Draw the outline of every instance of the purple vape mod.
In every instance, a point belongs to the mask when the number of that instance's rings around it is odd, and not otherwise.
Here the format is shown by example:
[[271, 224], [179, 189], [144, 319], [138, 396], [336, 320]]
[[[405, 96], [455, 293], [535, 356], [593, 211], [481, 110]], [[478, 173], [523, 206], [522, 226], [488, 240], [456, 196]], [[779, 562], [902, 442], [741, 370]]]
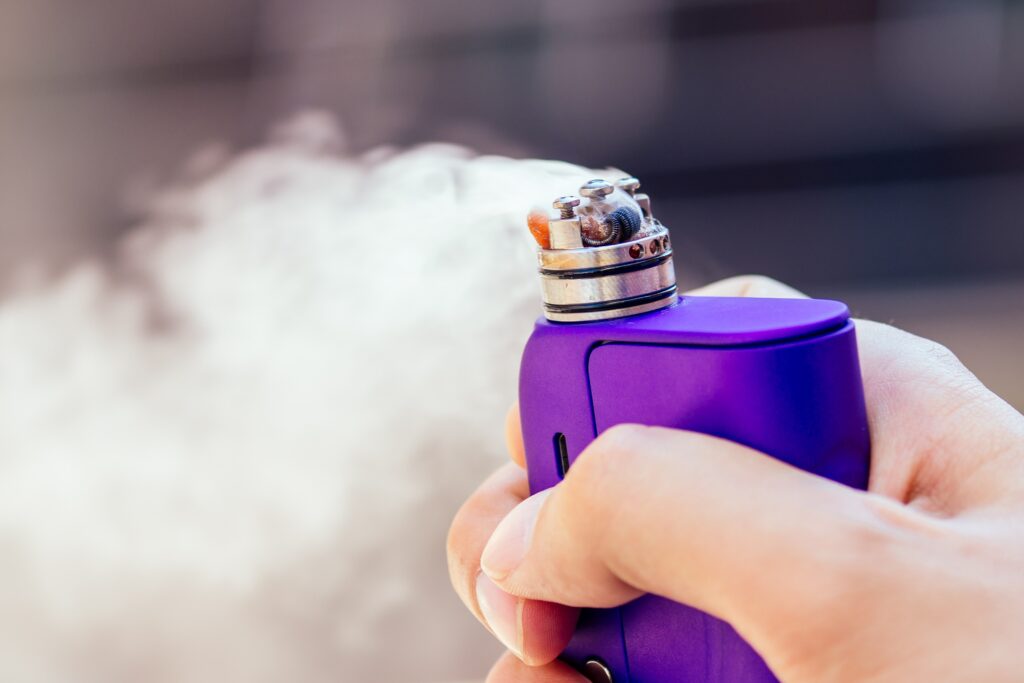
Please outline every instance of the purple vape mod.
[[[866, 488], [869, 468], [869, 438], [853, 324], [845, 304], [823, 300], [678, 297], [668, 232], [651, 214], [649, 197], [638, 192], [639, 182], [631, 178], [617, 182], [591, 181], [580, 190], [585, 199], [564, 196], [554, 203], [561, 215], [543, 227], [531, 216], [531, 228], [541, 245], [539, 260], [545, 311], [525, 349], [520, 374], [520, 401], [530, 485], [533, 493], [557, 484], [584, 448], [609, 426], [627, 422], [671, 427], [706, 433], [742, 443], [800, 468], [853, 487]], [[760, 657], [728, 624], [695, 609], [647, 595], [618, 609], [585, 611], [563, 659], [600, 683], [759, 683], [777, 680]]]

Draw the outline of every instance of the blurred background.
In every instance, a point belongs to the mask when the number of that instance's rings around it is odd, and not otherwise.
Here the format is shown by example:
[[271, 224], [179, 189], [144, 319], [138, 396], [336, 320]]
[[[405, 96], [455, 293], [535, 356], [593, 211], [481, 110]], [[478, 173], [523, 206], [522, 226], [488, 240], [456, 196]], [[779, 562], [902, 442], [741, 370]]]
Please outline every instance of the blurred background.
[[1015, 353], [1024, 341], [1024, 225], [1024, 4], [1010, 0], [685, 0], [523, 0], [501, 3], [469, 3], [452, 0], [190, 0], [142, 5], [126, 1], [0, 0], [0, 282], [7, 283], [19, 272], [56, 273], [85, 254], [103, 253], [133, 222], [133, 190], [167, 176], [194, 148], [214, 140], [239, 148], [260, 138], [269, 125], [291, 112], [315, 106], [338, 114], [354, 150], [443, 139], [494, 152], [621, 167], [639, 176], [655, 199], [660, 218], [673, 228], [689, 281], [743, 272], [764, 272], [820, 295], [847, 298], [859, 314], [891, 321], [945, 341], [1016, 406], [1024, 406], [1024, 375]]
[[[436, 299], [404, 318], [349, 315], [364, 265], [332, 221], [353, 207], [402, 227], [400, 184], [454, 168], [478, 184], [467, 205], [496, 229], [486, 178], [515, 179], [525, 195], [533, 165], [473, 164], [446, 147], [363, 163], [362, 151], [442, 140], [488, 153], [618, 167], [638, 176], [673, 235], [681, 281], [693, 285], [739, 273], [763, 273], [944, 343], [1002, 397], [1024, 409], [1024, 3], [1011, 0], [520, 0], [504, 3], [445, 0], [189, 0], [153, 4], [118, 0], [0, 0], [0, 348], [0, 604], [0, 632], [24, 637], [0, 672], [13, 680], [67, 680], [30, 672], [74, 670], [79, 681], [306, 680], [447, 681], [480, 678], [498, 651], [448, 591], [441, 548], [448, 519], [468, 490], [500, 460], [500, 415], [512, 394], [518, 349], [538, 306], [528, 264], [508, 256], [519, 226], [475, 245], [493, 259], [434, 260], [430, 235], [407, 233], [409, 263], [466, 301]], [[135, 291], [107, 290], [92, 270], [61, 287], [59, 279], [90, 258], [119, 274], [117, 251], [150, 226], [137, 252], [150, 285], [189, 315], [174, 341], [175, 313], [139, 303], [146, 329], [134, 337]], [[276, 123], [312, 109], [337, 118], [343, 139], [320, 117], [319, 140], [300, 153], [260, 147]], [[451, 229], [442, 235], [458, 250], [462, 214], [430, 216]], [[434, 211], [422, 184], [405, 197], [417, 211]], [[140, 614], [167, 616], [157, 634], [136, 627]], [[398, 431], [381, 405], [404, 414], [413, 425]], [[24, 282], [58, 284], [39, 295], [22, 296]], [[308, 206], [299, 234], [278, 230]], [[168, 186], [170, 209], [154, 209], [152, 198]], [[423, 407], [421, 387], [437, 387], [441, 398]], [[405, 307], [408, 282], [386, 293]], [[201, 168], [176, 196], [183, 168]], [[410, 661], [391, 655], [404, 642]], [[407, 373], [396, 357], [421, 364]], [[464, 368], [453, 382], [446, 363]]]

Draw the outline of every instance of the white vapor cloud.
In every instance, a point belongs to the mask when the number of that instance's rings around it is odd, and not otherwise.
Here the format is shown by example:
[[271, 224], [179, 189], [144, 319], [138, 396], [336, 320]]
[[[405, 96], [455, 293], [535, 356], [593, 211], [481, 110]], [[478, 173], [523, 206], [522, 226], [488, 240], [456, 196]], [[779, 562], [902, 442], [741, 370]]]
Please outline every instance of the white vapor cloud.
[[497, 650], [448, 589], [443, 546], [447, 523], [464, 496], [503, 459], [502, 418], [515, 393], [519, 354], [540, 305], [525, 214], [532, 206], [572, 191], [595, 172], [566, 164], [477, 156], [465, 149], [442, 145], [346, 154], [342, 135], [326, 117], [310, 113], [286, 124], [262, 147], [233, 156], [213, 149], [197, 155], [177, 184], [148, 198], [146, 216], [111, 262], [84, 262], [57, 282], [21, 288], [0, 306], [0, 680], [36, 682], [344, 681], [348, 683], [453, 680], [481, 676]]

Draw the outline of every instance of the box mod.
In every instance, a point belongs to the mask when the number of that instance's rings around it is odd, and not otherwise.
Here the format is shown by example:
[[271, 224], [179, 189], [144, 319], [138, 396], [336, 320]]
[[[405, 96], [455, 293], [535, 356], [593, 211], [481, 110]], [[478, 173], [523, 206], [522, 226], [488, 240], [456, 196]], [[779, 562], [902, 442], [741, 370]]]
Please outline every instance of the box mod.
[[[567, 196], [555, 201], [558, 218], [530, 215], [530, 228], [542, 247], [538, 253], [545, 311], [526, 346], [520, 372], [520, 404], [530, 486], [533, 493], [557, 485], [587, 445], [600, 433], [619, 422], [655, 425], [701, 432], [735, 441], [807, 471], [859, 489], [867, 488], [870, 445], [853, 322], [845, 305], [825, 300], [678, 297], [668, 231], [652, 216], [650, 198], [640, 193], [637, 179], [628, 177], [614, 185], [598, 179], [581, 187], [581, 197]], [[760, 657], [727, 623], [692, 608], [654, 596], [645, 596], [616, 609], [584, 610], [575, 635], [562, 657], [594, 681], [605, 683], [757, 683], [777, 680]]]

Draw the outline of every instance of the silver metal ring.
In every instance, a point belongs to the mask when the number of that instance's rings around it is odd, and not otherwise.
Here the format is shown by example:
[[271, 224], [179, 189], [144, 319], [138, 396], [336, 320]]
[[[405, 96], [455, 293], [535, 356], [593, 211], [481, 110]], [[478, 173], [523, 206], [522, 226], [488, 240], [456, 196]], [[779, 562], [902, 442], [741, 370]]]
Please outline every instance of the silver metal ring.
[[[656, 253], [662, 252], [668, 237], [668, 230], [658, 223], [654, 230], [648, 231], [636, 239], [626, 243], [599, 247], [587, 247], [575, 249], [543, 249], [538, 251], [538, 262], [541, 271], [566, 271], [593, 268], [634, 261], [652, 255], [652, 246], [657, 242]], [[630, 254], [635, 244], [640, 246], [640, 256]]]

